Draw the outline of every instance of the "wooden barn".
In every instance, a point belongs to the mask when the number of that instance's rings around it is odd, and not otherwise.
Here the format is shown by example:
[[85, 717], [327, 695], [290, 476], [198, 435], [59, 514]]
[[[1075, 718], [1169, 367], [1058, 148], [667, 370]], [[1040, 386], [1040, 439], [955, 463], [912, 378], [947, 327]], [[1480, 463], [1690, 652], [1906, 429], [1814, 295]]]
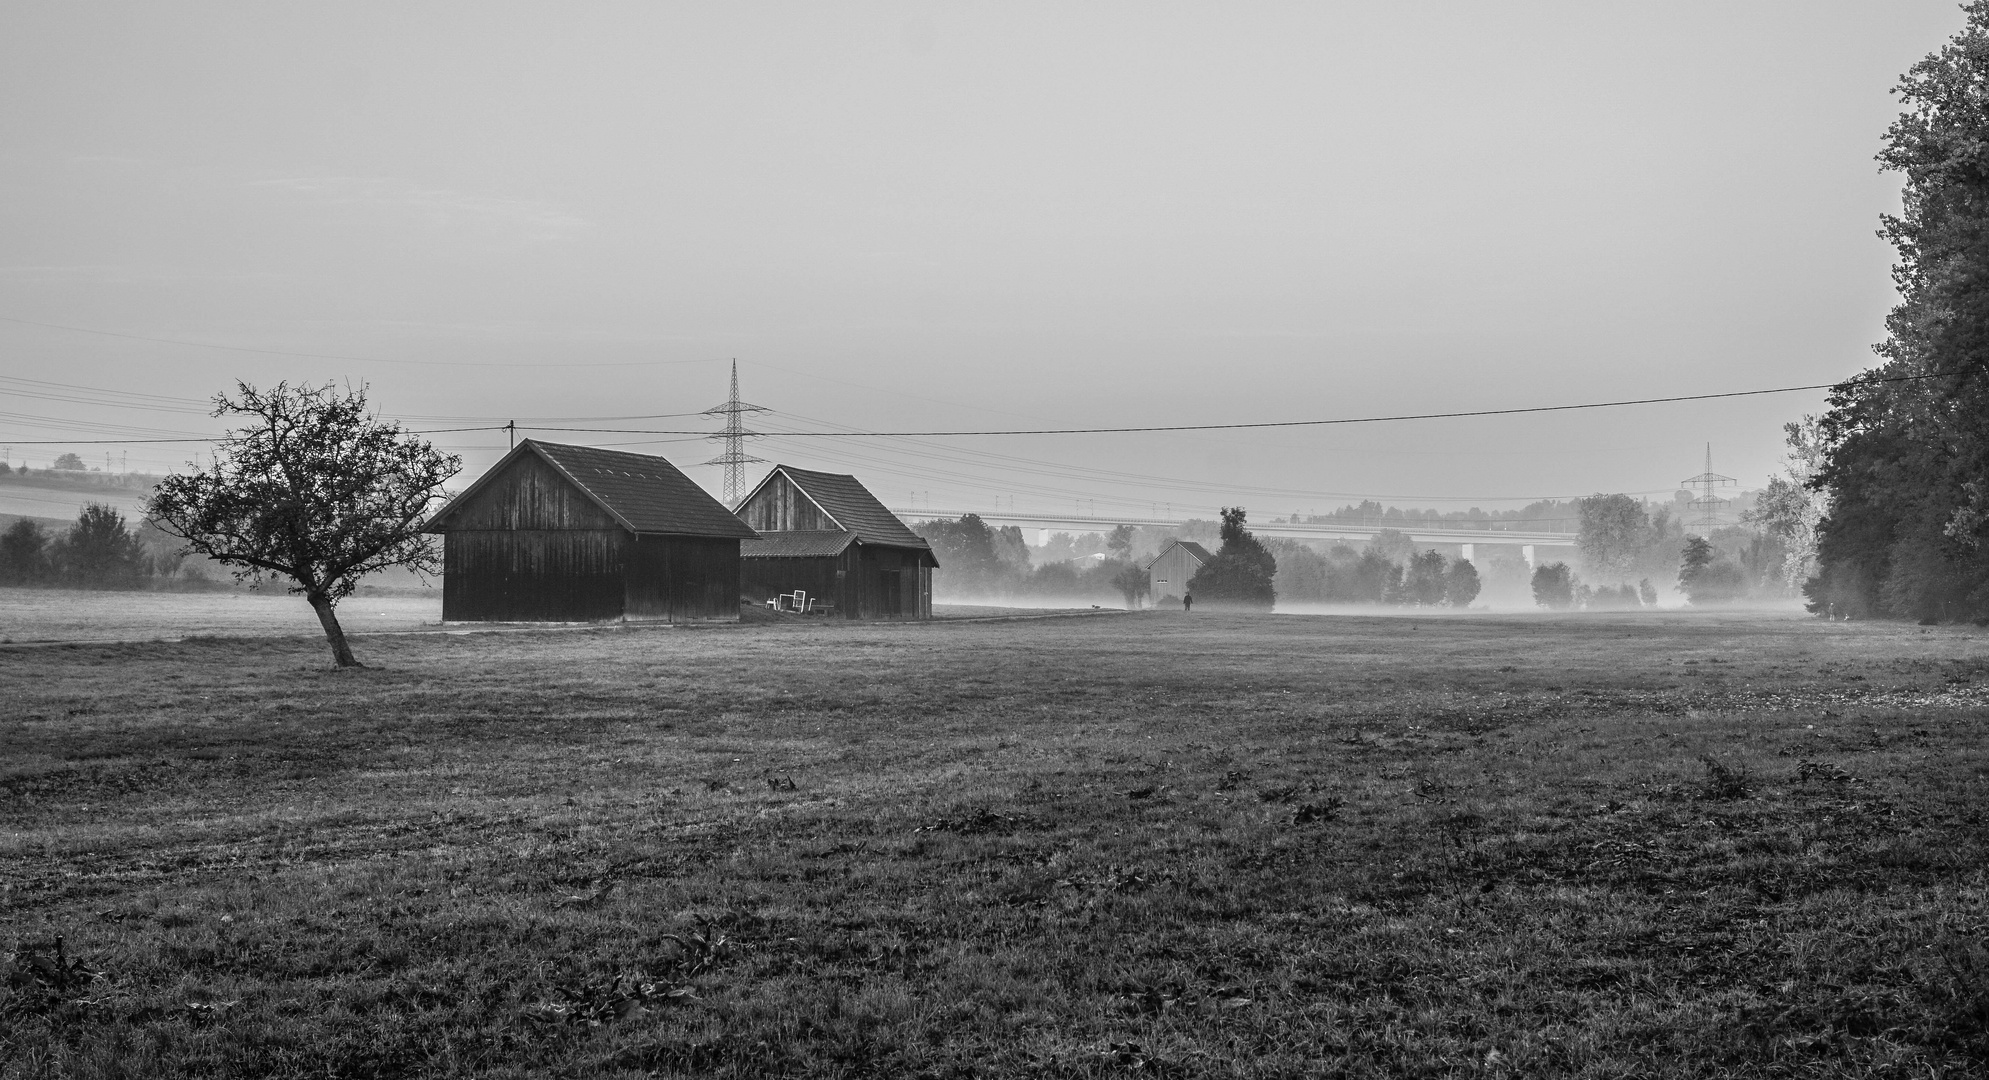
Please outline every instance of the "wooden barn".
[[739, 618], [740, 544], [756, 536], [719, 502], [661, 457], [526, 440], [437, 514], [425, 530], [444, 535], [444, 621], [576, 622], [618, 620], [686, 621]]
[[852, 476], [811, 471], [778, 464], [741, 504], [737, 515], [761, 537], [741, 543], [741, 590], [744, 597], [763, 601], [800, 591], [825, 603], [830, 614], [848, 618], [929, 618], [931, 614], [931, 571], [939, 565], [928, 543], [909, 529]]
[[1151, 592], [1157, 607], [1179, 607], [1188, 591], [1188, 585], [1197, 571], [1213, 557], [1200, 543], [1175, 539], [1169, 541], [1147, 565]]

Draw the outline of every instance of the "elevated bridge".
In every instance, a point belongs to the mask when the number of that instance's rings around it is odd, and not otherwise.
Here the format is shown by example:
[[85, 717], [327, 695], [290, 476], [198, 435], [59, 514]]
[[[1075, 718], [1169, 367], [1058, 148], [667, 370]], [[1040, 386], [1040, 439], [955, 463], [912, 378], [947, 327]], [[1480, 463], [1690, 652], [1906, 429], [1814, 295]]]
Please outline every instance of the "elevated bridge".
[[[1405, 534], [1414, 544], [1470, 545], [1499, 544], [1527, 547], [1573, 547], [1576, 543], [1576, 533], [1528, 529], [1462, 528], [1273, 522], [1250, 523], [1249, 530], [1259, 536], [1320, 540], [1366, 541], [1385, 529]], [[1186, 521], [1136, 515], [1119, 517], [891, 508], [893, 513], [906, 520], [955, 519], [972, 512], [990, 525], [1048, 529], [1070, 532], [1107, 532], [1119, 525], [1179, 529]], [[1531, 551], [1526, 552], [1529, 561], [1534, 561]]]

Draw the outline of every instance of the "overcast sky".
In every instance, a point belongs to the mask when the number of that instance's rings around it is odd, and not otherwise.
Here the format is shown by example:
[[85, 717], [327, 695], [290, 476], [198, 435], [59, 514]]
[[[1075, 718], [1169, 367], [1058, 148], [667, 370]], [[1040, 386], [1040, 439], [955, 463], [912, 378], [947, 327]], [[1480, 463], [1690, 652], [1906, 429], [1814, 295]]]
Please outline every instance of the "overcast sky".
[[[1867, 365], [1894, 296], [1877, 216], [1897, 206], [1899, 184], [1873, 163], [1899, 74], [1961, 26], [1953, 0], [1458, 3], [1158, 4], [9, 4], [0, 10], [0, 320], [0, 374], [144, 396], [53, 401], [0, 381], [0, 440], [38, 467], [66, 449], [159, 470], [189, 457], [194, 445], [25, 445], [30, 440], [218, 431], [186, 404], [241, 380], [364, 380], [382, 411], [426, 427], [693, 412], [723, 400], [729, 357], [770, 430], [883, 430], [1249, 422], [1524, 406], [1831, 382]], [[1447, 507], [1606, 491], [1669, 493], [1713, 445], [1716, 469], [1759, 487], [1781, 458], [1781, 423], [1822, 405], [1812, 393], [1578, 413], [1242, 433], [905, 440], [764, 439], [759, 456], [859, 475], [888, 502], [960, 509], [1198, 510], [1241, 501], [1256, 518], [1330, 508], [1362, 497]], [[541, 437], [661, 453], [716, 490], [715, 446], [678, 437], [540, 432]], [[502, 432], [436, 435], [479, 473], [503, 452]], [[544, 426], [710, 429], [703, 417]]]

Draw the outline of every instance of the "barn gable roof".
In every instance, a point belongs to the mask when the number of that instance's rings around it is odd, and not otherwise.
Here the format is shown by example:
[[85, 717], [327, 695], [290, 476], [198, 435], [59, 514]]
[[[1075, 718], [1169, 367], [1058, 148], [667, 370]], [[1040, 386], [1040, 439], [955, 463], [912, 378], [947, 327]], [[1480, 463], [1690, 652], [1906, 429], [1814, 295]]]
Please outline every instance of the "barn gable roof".
[[[834, 522], [853, 535], [857, 541], [867, 544], [922, 550], [930, 550], [927, 541], [913, 532], [853, 476], [800, 469], [784, 465], [777, 465], [742, 503], [749, 502], [774, 476], [783, 475]], [[768, 538], [784, 534], [771, 532], [764, 535]]]
[[1207, 564], [1213, 557], [1209, 551], [1198, 542], [1173, 539], [1159, 551], [1147, 565], [1148, 570], [1165, 555], [1170, 548], [1178, 546], [1184, 550], [1200, 564]]
[[446, 531], [446, 519], [522, 455], [532, 454], [547, 462], [593, 502], [632, 532], [641, 535], [680, 535], [749, 540], [758, 536], [719, 502], [662, 457], [526, 439], [429, 521], [427, 531]]

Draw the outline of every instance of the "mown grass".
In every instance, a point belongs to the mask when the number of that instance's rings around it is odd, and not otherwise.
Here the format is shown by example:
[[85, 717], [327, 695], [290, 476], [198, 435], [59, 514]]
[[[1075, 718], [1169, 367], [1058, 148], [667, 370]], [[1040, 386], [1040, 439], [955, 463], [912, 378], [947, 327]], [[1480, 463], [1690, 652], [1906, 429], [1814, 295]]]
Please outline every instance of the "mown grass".
[[1207, 616], [1197, 613], [931, 626], [774, 625], [679, 631], [372, 638], [359, 645], [372, 670], [331, 672], [313, 639], [0, 649], [0, 949], [14, 954], [0, 993], [0, 1076], [1690, 1076], [1975, 1075], [1989, 1058], [1988, 636], [1976, 632], [1733, 617], [1377, 619]]

